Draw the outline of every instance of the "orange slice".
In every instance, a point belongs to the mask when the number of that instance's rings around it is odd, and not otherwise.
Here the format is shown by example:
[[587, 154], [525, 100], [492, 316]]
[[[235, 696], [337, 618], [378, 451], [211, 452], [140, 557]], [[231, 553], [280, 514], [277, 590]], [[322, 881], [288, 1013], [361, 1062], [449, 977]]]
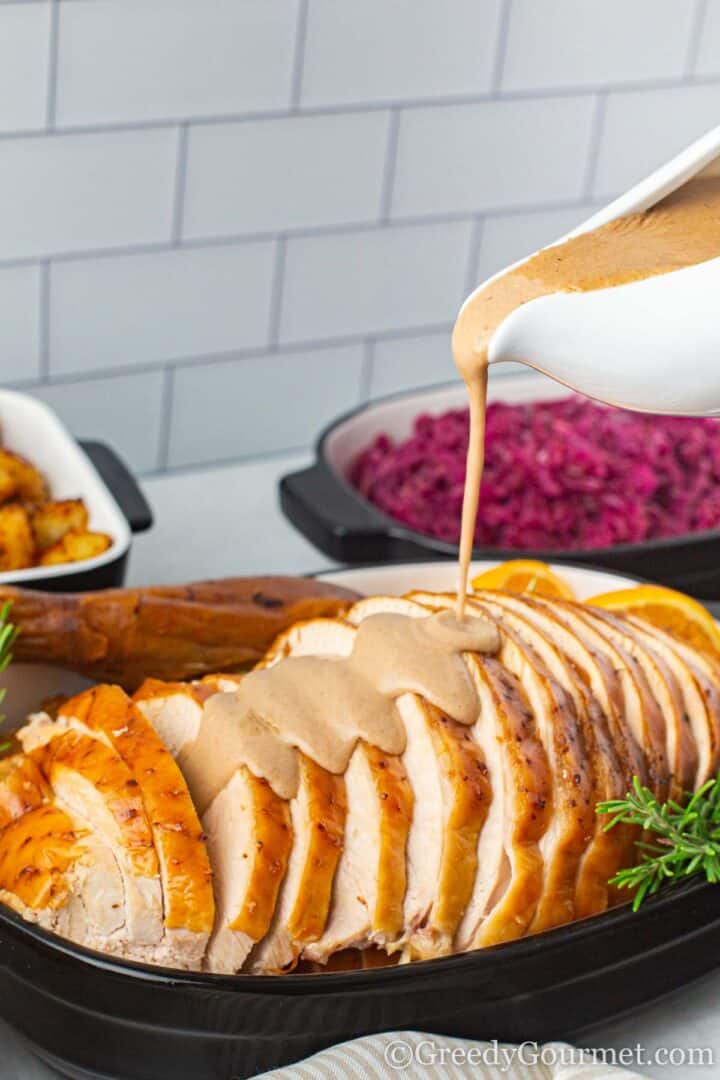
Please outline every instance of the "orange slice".
[[635, 615], [668, 632], [696, 648], [720, 658], [720, 629], [711, 615], [700, 603], [684, 594], [662, 586], [652, 585], [642, 585], [637, 587], [599, 595], [586, 600], [589, 605], [609, 610]]
[[563, 580], [546, 564], [540, 561], [520, 559], [505, 562], [474, 577], [471, 582], [472, 588], [477, 591], [485, 589], [502, 589], [513, 592], [539, 595], [570, 600], [575, 600], [575, 594], [569, 585]]

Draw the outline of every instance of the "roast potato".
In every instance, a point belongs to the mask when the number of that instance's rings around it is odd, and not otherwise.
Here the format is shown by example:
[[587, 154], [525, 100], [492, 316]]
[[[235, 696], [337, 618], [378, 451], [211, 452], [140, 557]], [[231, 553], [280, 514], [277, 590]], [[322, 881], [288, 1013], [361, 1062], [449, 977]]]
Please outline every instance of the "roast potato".
[[45, 478], [39, 470], [23, 457], [4, 449], [0, 449], [0, 495], [4, 495], [3, 502], [10, 498], [24, 503], [37, 504], [45, 503], [49, 496], [48, 488]]
[[42, 553], [38, 565], [47, 566], [87, 560], [101, 554], [111, 546], [112, 538], [104, 533], [88, 531], [71, 531], [65, 533], [60, 540]]
[[88, 526], [88, 511], [82, 499], [69, 499], [48, 502], [37, 508], [32, 515], [32, 527], [37, 549], [42, 552], [58, 542], [70, 531], [81, 533], [86, 531]]
[[0, 448], [0, 574], [40, 565], [45, 566], [82, 561], [99, 555], [111, 545], [112, 539], [104, 533], [89, 531], [89, 511], [81, 498], [51, 500], [48, 484], [42, 472], [24, 457], [7, 449]]
[[32, 566], [35, 558], [35, 544], [29, 516], [26, 508], [17, 503], [10, 503], [0, 508], [0, 572], [23, 569]]

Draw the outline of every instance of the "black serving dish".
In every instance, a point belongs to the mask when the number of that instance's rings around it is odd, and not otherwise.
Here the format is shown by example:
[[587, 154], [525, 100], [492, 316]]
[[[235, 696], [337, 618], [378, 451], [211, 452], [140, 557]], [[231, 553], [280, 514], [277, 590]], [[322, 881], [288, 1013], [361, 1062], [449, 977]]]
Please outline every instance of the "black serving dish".
[[720, 962], [720, 888], [694, 880], [659, 894], [634, 914], [628, 906], [533, 937], [460, 956], [390, 968], [321, 975], [257, 976], [217, 976], [181, 973], [118, 961], [80, 948], [27, 923], [0, 905], [0, 1015], [29, 1040], [38, 1056], [68, 1077], [128, 1080], [175, 1080], [179, 1077], [230, 1080], [289, 1063], [343, 1040], [378, 1031], [411, 1029], [454, 1036], [509, 1041], [567, 1039], [582, 1030], [623, 1015], [709, 972]]
[[[285, 515], [312, 544], [334, 559], [347, 564], [396, 563], [432, 558], [457, 558], [457, 546], [420, 534], [385, 515], [354, 490], [344, 477], [353, 458], [383, 431], [400, 440], [410, 433], [414, 419], [423, 412], [437, 414], [467, 405], [464, 387], [457, 383], [386, 398], [348, 413], [327, 427], [316, 443], [316, 460], [310, 467], [283, 477], [280, 484], [280, 502]], [[707, 600], [720, 600], [720, 529], [657, 541], [581, 550], [524, 550], [477, 547], [473, 558], [499, 560], [522, 557], [603, 567], [621, 574], [646, 578]], [[489, 397], [515, 403], [562, 397], [568, 391], [542, 376], [525, 375], [490, 382]]]

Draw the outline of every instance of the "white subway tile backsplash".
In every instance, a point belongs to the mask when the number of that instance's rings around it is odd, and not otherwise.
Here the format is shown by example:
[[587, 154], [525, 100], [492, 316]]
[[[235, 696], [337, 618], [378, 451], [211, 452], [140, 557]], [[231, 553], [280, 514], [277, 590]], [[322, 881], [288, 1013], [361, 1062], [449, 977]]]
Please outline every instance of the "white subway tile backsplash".
[[121, 366], [162, 361], [263, 345], [267, 340], [275, 248], [274, 240], [241, 245], [63, 262], [53, 266], [50, 295], [50, 369], [52, 374], [94, 371]]
[[470, 94], [487, 91], [491, 83], [502, 0], [403, 0], [309, 0], [309, 7], [301, 99], [303, 105], [369, 102]]
[[0, 269], [0, 382], [16, 382], [36, 378], [40, 372], [40, 341], [39, 337], [40, 311], [40, 267], [32, 265]]
[[287, 250], [280, 325], [280, 341], [292, 341], [369, 334], [395, 329], [444, 323], [452, 319], [461, 300], [467, 264], [471, 222], [449, 224], [388, 228], [333, 235], [289, 239]]
[[715, 76], [720, 75], [720, 3], [716, 0], [707, 0], [705, 8], [700, 40], [695, 67], [695, 73], [704, 76]]
[[[170, 440], [169, 465], [180, 465], [234, 458], [308, 445], [331, 419], [359, 402], [364, 349], [357, 345], [317, 349], [306, 352], [274, 353], [180, 370], [175, 373]], [[199, 413], [198, 404], [201, 399], [212, 403], [205, 412]]]
[[451, 356], [450, 327], [442, 332], [407, 338], [378, 341], [373, 345], [370, 390], [371, 399], [412, 389], [460, 379]]
[[46, 121], [50, 44], [50, 2], [28, 4], [13, 4], [0, 7], [0, 131], [27, 130], [42, 128]]
[[611, 94], [608, 99], [593, 191], [595, 196], [604, 197], [619, 194], [681, 150], [691, 141], [720, 122], [720, 85], [698, 85], [685, 87]]
[[169, 240], [170, 235], [177, 132], [171, 129], [19, 138], [0, 142], [0, 259], [96, 249]]
[[71, 125], [198, 116], [283, 108], [289, 101], [298, 0], [118, 0], [66, 0], [61, 4], [57, 123]]
[[55, 409], [73, 434], [106, 442], [120, 453], [133, 469], [140, 472], [152, 471], [158, 467], [162, 422], [164, 372], [157, 371], [39, 386], [31, 392]]
[[529, 256], [540, 248], [556, 241], [591, 215], [596, 208], [589, 206], [492, 216], [482, 223], [481, 243], [475, 280], [478, 285], [486, 278], [525, 256]]
[[383, 178], [389, 114], [385, 112], [306, 117], [191, 127], [189, 136], [183, 236], [193, 238], [372, 220], [378, 218]]
[[392, 207], [393, 218], [437, 212], [480, 211], [486, 209], [557, 202], [581, 195], [589, 155], [593, 102], [591, 96], [500, 102], [406, 110], [402, 113]]
[[307, 445], [324, 422], [368, 393], [373, 397], [453, 378], [449, 330], [467, 288], [568, 231], [597, 208], [720, 121], [720, 0], [543, 0], [17, 0], [0, 2], [0, 382], [38, 385], [38, 395], [57, 405], [76, 431], [114, 441], [141, 471], [210, 461]]
[[611, 0], [579, 3], [575, 0], [512, 0], [502, 79], [502, 89], [539, 89], [636, 82], [682, 76], [697, 5], [689, 0], [679, 5], [676, 0]]

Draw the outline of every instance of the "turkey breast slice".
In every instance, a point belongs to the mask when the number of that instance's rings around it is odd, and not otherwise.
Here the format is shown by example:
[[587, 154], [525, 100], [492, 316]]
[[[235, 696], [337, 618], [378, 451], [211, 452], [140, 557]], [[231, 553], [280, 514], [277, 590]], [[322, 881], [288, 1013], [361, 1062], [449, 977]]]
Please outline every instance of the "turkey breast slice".
[[305, 947], [303, 954], [306, 958], [323, 963], [334, 953], [344, 948], [386, 947], [397, 940], [403, 929], [403, 908], [406, 889], [406, 846], [413, 813], [413, 795], [402, 761], [360, 740], [353, 751], [345, 776], [347, 804], [344, 845], [335, 876], [331, 906], [325, 929], [317, 941]]
[[[563, 924], [574, 919], [576, 883], [581, 862], [593, 834], [594, 814], [591, 779], [581, 727], [571, 698], [551, 676], [537, 654], [505, 619], [494, 619], [500, 635], [499, 661], [518, 679], [535, 718], [536, 725], [551, 767], [553, 787], [553, 812], [550, 825], [540, 841], [545, 873], [543, 890], [529, 930], [535, 932]], [[439, 607], [453, 607], [457, 599], [451, 594], [411, 593], [412, 599]], [[469, 596], [465, 610], [489, 616], [488, 606]]]
[[202, 829], [184, 779], [174, 759], [151, 725], [120, 687], [101, 684], [65, 702], [58, 712], [58, 722], [75, 723], [103, 738], [124, 761], [136, 782], [151, 828], [162, 880], [164, 917], [163, 943], [155, 950], [154, 962], [187, 969], [197, 968], [201, 963], [214, 919], [214, 904], [211, 869]]
[[133, 695], [133, 701], [140, 712], [151, 725], [171, 754], [176, 758], [185, 745], [192, 742], [197, 736], [202, 717], [203, 701], [192, 684], [165, 682], [148, 678]]
[[688, 719], [680, 679], [681, 664], [669, 663], [661, 655], [660, 649], [650, 647], [650, 642], [635, 631], [628, 621], [611, 613], [587, 607], [586, 613], [610, 639], [631, 654], [639, 665], [664, 718], [666, 738], [666, 757], [671, 777], [670, 796], [676, 798], [694, 785], [699, 763], [697, 748]]
[[646, 705], [643, 744], [646, 749], [649, 766], [649, 781], [660, 799], [678, 795], [683, 789], [678, 777], [687, 777], [689, 769], [694, 776], [696, 765], [694, 746], [683, 717], [684, 710], [679, 685], [674, 673], [664, 661], [625, 630], [621, 619], [611, 620], [597, 619], [594, 609], [584, 605], [571, 605], [565, 600], [552, 600], [554, 605], [573, 608], [586, 623], [591, 624], [619, 650], [635, 679]]
[[[416, 695], [407, 695], [397, 703], [404, 718], [411, 708], [422, 713], [430, 744], [429, 750], [436, 760], [442, 800], [442, 836], [441, 855], [432, 892], [432, 901], [425, 917], [407, 937], [403, 951], [404, 959], [425, 958], [451, 953], [454, 937], [473, 893], [479, 866], [479, 838], [486, 828], [492, 797], [487, 766], [480, 746], [474, 739], [470, 728], [451, 719]], [[422, 861], [422, 853], [408, 849], [408, 863]], [[416, 803], [421, 800], [423, 792], [419, 787], [419, 769], [416, 773]], [[420, 844], [423, 840], [420, 821], [415, 837]]]
[[[627, 652], [617, 647], [592, 621], [583, 617], [579, 605], [566, 604], [535, 595], [533, 602], [539, 609], [547, 611], [566, 627], [570, 638], [576, 638], [599, 664], [603, 664], [608, 681], [606, 685], [617, 688], [617, 712], [605, 714], [613, 717], [612, 735], [619, 753], [625, 753], [629, 765], [630, 777], [637, 775], [645, 785], [654, 783], [656, 778], [651, 767], [647, 747], [647, 710], [657, 707], [646, 686], [644, 679], [638, 675], [638, 667]], [[602, 691], [593, 675], [592, 688]], [[598, 699], [605, 706], [601, 695]]]
[[649, 624], [629, 617], [618, 617], [615, 613], [592, 608], [592, 616], [611, 635], [627, 637], [632, 647], [648, 653], [672, 673], [678, 684], [681, 704], [683, 733], [689, 737], [695, 752], [690, 759], [690, 766], [694, 765], [690, 775], [684, 774], [683, 791], [691, 791], [717, 772], [717, 709], [719, 701], [717, 689], [708, 672], [702, 670], [702, 661], [693, 649], [683, 652], [675, 648], [675, 639], [654, 630]]
[[[334, 870], [330, 906], [322, 931], [315, 940], [306, 942], [302, 954], [305, 958], [323, 964], [337, 951], [348, 948], [389, 947], [399, 936], [403, 928], [403, 907], [406, 890], [406, 850], [413, 813], [413, 794], [403, 762], [362, 741], [357, 743], [344, 776], [345, 804], [344, 836], [342, 850]], [[345, 620], [321, 618], [307, 621], [280, 635], [271, 650], [267, 664], [275, 663], [287, 656], [314, 655], [339, 658], [348, 656], [352, 650], [356, 628]], [[297, 808], [294, 815], [304, 822], [301, 810]], [[290, 878], [288, 888], [292, 892], [293, 882]]]
[[255, 667], [259, 668], [268, 667], [289, 656], [307, 655], [336, 657], [345, 657], [351, 653], [355, 635], [353, 627], [339, 618], [316, 618], [296, 623], [277, 637], [264, 657]]
[[[443, 715], [440, 710], [417, 694], [401, 694], [396, 703], [405, 727], [407, 743], [403, 759], [415, 797], [415, 809], [408, 839], [407, 888], [404, 910], [404, 932], [396, 947], [403, 949], [403, 959], [424, 958], [450, 953], [455, 934], [475, 889], [478, 870], [479, 846], [483, 835], [496, 836], [491, 846], [496, 856], [503, 844], [494, 820], [498, 812], [493, 806], [491, 781], [482, 748], [473, 737], [471, 728]], [[370, 597], [355, 603], [346, 614], [347, 621], [357, 624], [378, 613], [393, 612], [415, 618], [428, 617], [432, 610], [405, 597]], [[489, 876], [493, 856], [488, 852], [481, 871]]]
[[[305, 941], [302, 956], [324, 965], [334, 953], [346, 948], [389, 947], [399, 936], [403, 927], [403, 905], [406, 892], [406, 850], [413, 813], [413, 796], [403, 762], [362, 741], [357, 743], [344, 776], [345, 800], [344, 833], [341, 852], [336, 863], [328, 864], [324, 885], [331, 888], [331, 898], [322, 928], [320, 917], [314, 921], [313, 940]], [[318, 618], [299, 624], [280, 635], [269, 652], [267, 666], [289, 656], [312, 655], [341, 658], [349, 655], [353, 646], [356, 628], [345, 620]], [[307, 827], [311, 822], [296, 798], [291, 801], [293, 816], [304, 828], [298, 848], [308, 851]], [[297, 876], [289, 876], [280, 903], [280, 912], [297, 904]], [[337, 830], [338, 822], [333, 815], [326, 824], [331, 833]], [[272, 929], [269, 944], [258, 949], [258, 955], [273, 948]], [[324, 906], [327, 893], [320, 894]]]
[[[337, 868], [330, 912], [324, 934], [305, 948], [305, 956], [324, 963], [333, 952], [349, 946], [364, 948], [371, 944], [398, 949], [405, 943], [408, 928], [413, 932], [429, 918], [441, 870], [443, 821], [443, 808], [440, 772], [423, 702], [414, 695], [401, 695], [396, 704], [406, 722], [407, 748], [401, 763], [392, 760], [396, 790], [390, 802], [368, 746], [359, 743], [346, 772], [347, 810], [344, 847]], [[389, 609], [382, 597], [376, 603], [353, 607], [347, 621], [314, 619], [280, 636], [269, 660], [272, 664], [283, 657], [313, 654], [342, 657], [351, 654], [356, 631], [354, 622]], [[400, 910], [400, 915], [384, 926], [378, 912]], [[427, 614], [420, 606], [407, 604], [407, 613], [421, 617]], [[382, 869], [389, 862], [395, 868], [388, 874]]]
[[[581, 725], [589, 764], [593, 807], [602, 801], [623, 797], [626, 791], [624, 775], [609, 734], [608, 722], [600, 706], [564, 653], [557, 631], [557, 622], [516, 595], [482, 591], [478, 596], [495, 616], [506, 619], [542, 660], [550, 674], [572, 699]], [[608, 907], [608, 881], [626, 862], [628, 855], [627, 837], [621, 832], [605, 830], [605, 819], [594, 814], [593, 835], [580, 865], [575, 896], [576, 916], [583, 917], [601, 912]]]
[[[299, 792], [290, 802], [294, 842], [273, 922], [267, 934], [250, 957], [249, 970], [256, 972], [277, 971], [294, 965], [305, 946], [317, 941], [325, 928], [330, 907], [336, 870], [343, 847], [347, 808], [345, 777], [333, 775], [303, 754], [299, 754]], [[356, 631], [338, 619], [317, 618], [296, 624], [278, 636], [258, 667], [271, 667], [287, 656], [311, 655], [346, 656], [351, 652]]]
[[0, 898], [25, 918], [86, 947], [124, 955], [132, 955], [134, 943], [126, 925], [125, 893], [121, 873], [111, 850], [88, 831], [86, 827], [56, 804], [46, 803], [35, 807], [5, 827], [0, 848]]
[[0, 760], [0, 829], [4, 829], [0, 846], [0, 891], [5, 901], [27, 918], [87, 947], [124, 954], [132, 943], [128, 938], [122, 876], [112, 851], [55, 803], [49, 786], [32, 759], [23, 753]]
[[113, 851], [123, 878], [129, 940], [133, 943], [134, 956], [145, 949], [151, 959], [151, 948], [159, 944], [163, 936], [161, 878], [152, 833], [139, 790], [139, 785], [119, 755], [101, 740], [58, 725], [58, 733], [53, 737], [54, 722], [39, 717], [17, 734], [22, 743], [34, 741], [44, 725], [48, 737], [44, 745], [39, 745], [30, 753], [49, 783], [56, 803]]
[[298, 795], [289, 802], [294, 840], [273, 921], [267, 933], [252, 953], [247, 969], [255, 973], [279, 972], [293, 967], [305, 946], [319, 939], [325, 927], [330, 906], [336, 869], [342, 851], [347, 810], [344, 778], [330, 773], [305, 755], [300, 755]]
[[607, 626], [596, 619], [587, 605], [543, 598], [537, 601], [571, 623], [576, 632], [580, 626], [591, 628], [594, 634], [593, 641], [599, 642], [613, 662], [620, 665], [618, 672], [625, 694], [627, 715], [637, 742], [644, 751], [647, 764], [647, 784], [660, 800], [664, 801], [669, 795], [672, 779], [666, 750], [667, 740], [665, 719], [646, 677], [643, 668], [632, 652], [617, 640], [613, 640], [607, 632]]
[[698, 650], [693, 649], [661, 630], [633, 616], [627, 616], [623, 621], [631, 628], [634, 636], [638, 637], [664, 660], [676, 675], [681, 689], [685, 712], [697, 749], [698, 757], [696, 774], [692, 786], [697, 788], [708, 779], [715, 776], [720, 766], [720, 734], [718, 728], [720, 721], [720, 672], [717, 664]]
[[472, 654], [466, 659], [480, 699], [479, 718], [472, 735], [481, 746], [492, 778], [492, 804], [478, 844], [478, 869], [473, 890], [455, 939], [455, 949], [465, 950], [512, 940], [526, 932], [535, 914], [543, 889], [544, 873], [540, 842], [550, 823], [552, 810], [552, 781], [547, 757], [536, 729], [534, 718], [517, 679], [494, 658]]
[[276, 795], [266, 780], [256, 777], [246, 766], [238, 768], [204, 813], [202, 820], [214, 873], [216, 912], [215, 924], [206, 955], [206, 967], [212, 972], [233, 973], [240, 971], [252, 949], [267, 933], [273, 917], [280, 888], [284, 878], [293, 841], [291, 818], [287, 802]]
[[227, 692], [239, 681], [208, 677], [199, 684], [146, 684], [137, 703], [151, 723], [157, 723], [178, 757], [181, 771], [189, 756], [193, 765], [184, 774], [194, 803], [201, 808], [201, 819], [213, 874], [215, 905], [214, 925], [204, 964], [213, 972], [232, 973], [240, 971], [257, 943], [265, 936], [271, 924], [293, 846], [292, 820], [288, 803], [275, 794], [267, 782], [257, 777], [244, 765], [231, 769], [229, 777], [206, 803], [205, 792], [196, 790], [194, 779], [204, 775], [212, 762], [207, 759], [207, 746], [201, 746], [198, 739], [207, 693]]
[[[416, 931], [427, 926], [438, 890], [442, 869], [444, 825], [443, 791], [440, 765], [433, 741], [430, 708], [417, 695], [407, 694], [398, 698], [397, 705], [405, 724], [407, 744], [402, 763], [415, 798], [407, 835], [406, 888], [403, 903], [402, 933], [398, 932], [396, 941], [387, 940], [388, 947], [400, 949]], [[354, 830], [352, 848], [341, 856], [337, 886], [333, 894], [334, 937], [328, 940], [343, 940], [346, 923], [360, 944], [364, 944], [369, 932], [368, 910], [375, 904], [377, 889], [374, 882], [379, 866], [380, 811], [375, 784], [370, 781], [368, 764], [362, 760], [355, 762], [347, 781], [353, 784], [354, 799], [349, 803], [346, 827]], [[357, 625], [363, 618], [389, 610], [420, 617], [427, 616], [427, 609], [398, 599], [381, 597], [359, 602], [350, 610], [346, 621], [321, 619], [312, 620], [283, 634], [274, 647], [268, 662], [273, 664], [283, 657], [312, 654], [343, 657], [352, 651]], [[365, 843], [371, 847], [364, 851], [358, 838], [356, 818], [363, 816], [362, 795], [363, 788], [372, 804]], [[363, 896], [363, 904], [353, 900], [347, 884], [355, 879], [363, 881], [362, 888], [355, 889], [355, 896]], [[324, 961], [329, 954], [324, 942], [320, 947]], [[314, 955], [315, 950], [310, 946], [305, 955]]]
[[[476, 686], [480, 705], [478, 722], [472, 727], [472, 738], [482, 748], [483, 760], [489, 772], [492, 797], [486, 821], [479, 834], [477, 850], [477, 873], [454, 942], [455, 949], [466, 949], [512, 939], [525, 932], [534, 915], [543, 888], [543, 862], [539, 842], [550, 822], [552, 782], [546, 755], [536, 729], [533, 715], [515, 677], [491, 657], [467, 654], [465, 658]], [[429, 609], [438, 606], [434, 594], [410, 594], [402, 603], [420, 604]], [[422, 854], [427, 827], [424, 823], [418, 828], [418, 848]]]
[[17, 753], [10, 756], [0, 759], [0, 830], [31, 810], [51, 800], [51, 793], [48, 785], [34, 761], [24, 753]]
[[232, 691], [238, 686], [242, 676], [236, 675], [210, 675], [190, 683], [166, 682], [155, 679], [146, 679], [134, 694], [132, 699], [142, 714], [150, 723], [171, 754], [176, 758], [184, 746], [197, 738], [205, 701], [215, 693]]

